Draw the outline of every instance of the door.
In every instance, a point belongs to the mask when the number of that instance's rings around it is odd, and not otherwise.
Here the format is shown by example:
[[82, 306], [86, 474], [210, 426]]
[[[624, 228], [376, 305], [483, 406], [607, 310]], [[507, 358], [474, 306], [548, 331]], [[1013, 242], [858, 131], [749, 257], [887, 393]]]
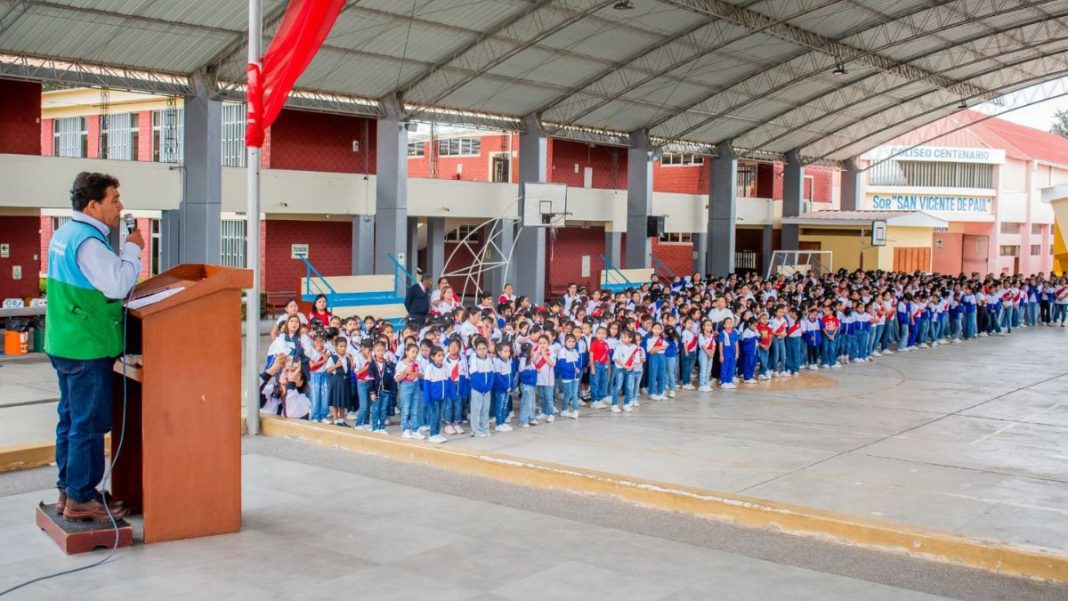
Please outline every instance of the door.
[[931, 272], [931, 247], [894, 247], [893, 264], [893, 270], [900, 272]]
[[510, 159], [507, 154], [503, 154], [493, 156], [492, 161], [492, 181], [499, 183], [506, 183], [510, 181]]
[[968, 275], [975, 273], [982, 275], [989, 273], [988, 262], [988, 248], [989, 240], [988, 236], [972, 235], [963, 235], [962, 240], [962, 266], [961, 271]]
[[593, 168], [588, 166], [584, 168], [583, 187], [588, 189], [592, 188], [593, 180]]

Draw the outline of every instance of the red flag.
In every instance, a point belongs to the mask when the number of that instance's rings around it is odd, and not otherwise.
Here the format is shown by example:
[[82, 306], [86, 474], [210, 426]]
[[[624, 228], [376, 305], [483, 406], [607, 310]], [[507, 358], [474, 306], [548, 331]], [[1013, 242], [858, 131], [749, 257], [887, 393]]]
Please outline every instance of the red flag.
[[260, 64], [250, 63], [248, 67], [246, 145], [250, 147], [261, 147], [264, 141], [265, 131], [277, 118], [292, 87], [314, 57], [332, 28], [345, 3], [345, 0], [290, 0], [280, 25], [267, 50], [263, 55]]

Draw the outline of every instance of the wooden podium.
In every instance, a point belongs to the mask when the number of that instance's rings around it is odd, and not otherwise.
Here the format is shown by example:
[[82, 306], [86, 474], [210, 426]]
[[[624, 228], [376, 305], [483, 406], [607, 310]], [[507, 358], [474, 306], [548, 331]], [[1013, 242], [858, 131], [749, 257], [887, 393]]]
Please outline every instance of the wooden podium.
[[[252, 271], [218, 266], [183, 264], [138, 285], [133, 296], [135, 300], [169, 289], [182, 288], [169, 297], [128, 312], [126, 356], [141, 355], [141, 368], [116, 362], [111, 456], [119, 454], [111, 477], [114, 497], [128, 501], [134, 514], [143, 514], [143, 541], [149, 543], [235, 532], [241, 527], [241, 358], [242, 290], [252, 286]], [[123, 408], [123, 380], [126, 384], [125, 423]]]

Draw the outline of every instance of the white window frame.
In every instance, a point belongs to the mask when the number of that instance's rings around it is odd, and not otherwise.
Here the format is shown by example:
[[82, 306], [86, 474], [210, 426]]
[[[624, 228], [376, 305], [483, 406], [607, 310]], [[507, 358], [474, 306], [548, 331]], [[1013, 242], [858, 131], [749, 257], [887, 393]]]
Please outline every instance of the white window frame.
[[665, 232], [658, 237], [658, 242], [661, 244], [692, 244], [692, 233], [688, 232]]
[[457, 157], [480, 156], [481, 152], [481, 138], [477, 137], [459, 137], [455, 138], [439, 139], [437, 148], [439, 156]]
[[704, 165], [705, 159], [703, 155], [692, 153], [665, 153], [661, 156], [660, 163], [662, 167], [676, 167], [699, 166]]
[[181, 164], [183, 160], [184, 132], [184, 109], [169, 109], [165, 110], [152, 111], [152, 140], [153, 160], [162, 163], [176, 163]]
[[245, 131], [246, 119], [246, 105], [242, 103], [224, 103], [222, 109], [222, 164], [226, 167], [246, 167]]
[[241, 268], [246, 268], [245, 252], [246, 248], [246, 219], [222, 219], [220, 229], [220, 264], [230, 267]]
[[53, 123], [53, 152], [54, 156], [69, 158], [86, 158], [88, 140], [87, 117], [82, 116], [55, 119]]
[[478, 224], [462, 224], [444, 234], [444, 242], [461, 242], [465, 240], [478, 228]]
[[407, 155], [409, 159], [420, 158], [424, 158], [426, 155], [426, 148], [427, 144], [426, 141], [419, 141], [417, 142], [408, 142], [408, 148]]
[[139, 141], [138, 122], [138, 115], [134, 113], [107, 114], [101, 117], [101, 158], [112, 160], [136, 160], [137, 149], [135, 139]]

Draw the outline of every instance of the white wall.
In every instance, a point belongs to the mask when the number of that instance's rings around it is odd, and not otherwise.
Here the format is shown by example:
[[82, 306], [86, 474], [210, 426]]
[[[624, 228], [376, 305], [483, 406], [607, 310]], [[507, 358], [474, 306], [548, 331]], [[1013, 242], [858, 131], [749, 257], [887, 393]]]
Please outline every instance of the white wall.
[[[69, 189], [75, 175], [81, 171], [98, 171], [112, 174], [120, 180], [122, 200], [130, 211], [158, 211], [178, 208], [182, 193], [181, 168], [177, 165], [146, 162], [58, 158], [23, 155], [0, 155], [0, 208], [69, 209]], [[376, 177], [372, 175], [266, 169], [261, 171], [261, 213], [280, 217], [317, 215], [331, 216], [375, 213]], [[414, 215], [479, 220], [507, 217], [518, 218], [518, 184], [410, 178], [408, 189], [409, 214]], [[604, 223], [610, 231], [626, 231], [627, 190], [568, 188], [568, 222]], [[653, 196], [652, 214], [666, 216], [666, 229], [670, 232], [704, 233], [707, 228], [707, 195], [656, 192]], [[780, 222], [782, 204], [769, 199], [739, 198], [736, 213], [740, 225], [751, 226]], [[233, 214], [243, 214], [246, 206], [246, 170], [239, 168], [224, 168], [222, 175], [222, 212]]]

